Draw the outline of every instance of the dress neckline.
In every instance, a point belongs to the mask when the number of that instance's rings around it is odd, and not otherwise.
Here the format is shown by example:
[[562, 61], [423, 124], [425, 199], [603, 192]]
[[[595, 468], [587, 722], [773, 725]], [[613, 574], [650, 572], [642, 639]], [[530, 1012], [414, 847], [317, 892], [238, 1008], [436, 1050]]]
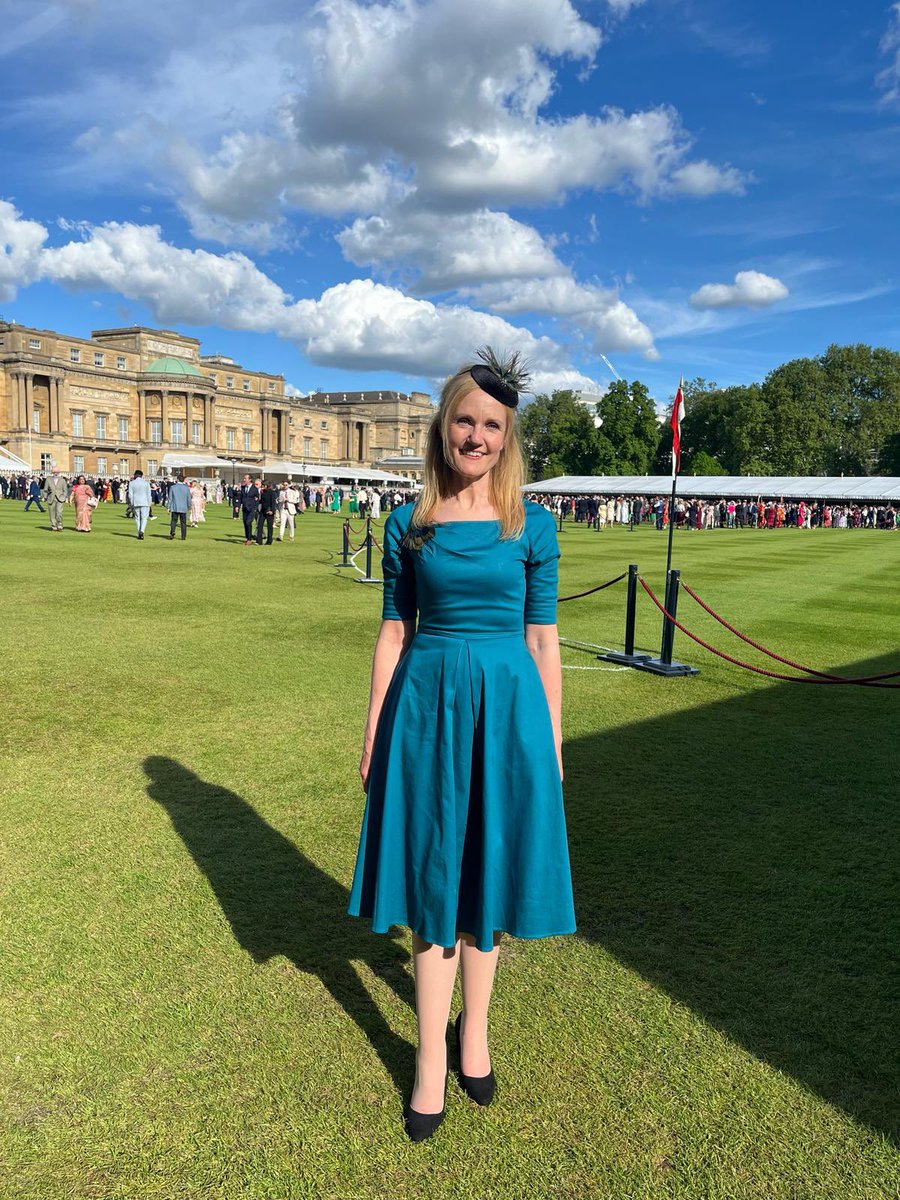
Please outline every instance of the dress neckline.
[[448, 521], [436, 522], [432, 523], [438, 527], [445, 525], [460, 524], [478, 524], [476, 523], [487, 524], [498, 523], [500, 518], [482, 519], [476, 519], [453, 519]]

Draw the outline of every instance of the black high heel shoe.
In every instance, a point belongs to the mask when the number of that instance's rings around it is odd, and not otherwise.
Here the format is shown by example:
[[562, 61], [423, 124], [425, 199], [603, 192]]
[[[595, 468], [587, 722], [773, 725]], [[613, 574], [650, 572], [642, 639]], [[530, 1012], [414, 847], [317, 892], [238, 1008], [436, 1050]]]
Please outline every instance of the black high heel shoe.
[[421, 1113], [407, 1105], [404, 1110], [404, 1121], [407, 1133], [412, 1142], [418, 1143], [430, 1137], [442, 1123], [446, 1114], [446, 1098], [449, 1075], [449, 1068], [445, 1077], [444, 1100], [444, 1106], [438, 1113], [428, 1114]]
[[488, 1106], [494, 1098], [496, 1090], [496, 1080], [493, 1068], [487, 1075], [480, 1077], [467, 1076], [462, 1071], [462, 1065], [460, 1027], [462, 1012], [459, 1013], [454, 1026], [459, 1067], [458, 1078], [463, 1091], [474, 1101], [481, 1106]]

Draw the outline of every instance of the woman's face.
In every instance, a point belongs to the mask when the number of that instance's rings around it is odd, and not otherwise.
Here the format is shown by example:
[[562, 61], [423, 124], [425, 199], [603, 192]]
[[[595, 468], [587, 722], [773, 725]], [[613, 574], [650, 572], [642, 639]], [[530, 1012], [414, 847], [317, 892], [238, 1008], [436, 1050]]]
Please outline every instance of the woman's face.
[[504, 442], [507, 426], [508, 408], [478, 388], [464, 397], [458, 404], [448, 429], [448, 445], [451, 460], [455, 470], [466, 480], [474, 480], [485, 476], [497, 463]]

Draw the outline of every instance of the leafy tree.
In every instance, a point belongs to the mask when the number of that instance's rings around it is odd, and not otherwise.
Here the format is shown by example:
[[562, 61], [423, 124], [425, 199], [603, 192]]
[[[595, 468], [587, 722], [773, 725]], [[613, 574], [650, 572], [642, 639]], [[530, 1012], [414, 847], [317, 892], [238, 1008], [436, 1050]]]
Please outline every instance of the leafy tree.
[[715, 458], [704, 450], [701, 450], [691, 457], [688, 474], [695, 476], [704, 476], [727, 475], [726, 471]]
[[531, 479], [535, 481], [566, 474], [583, 475], [599, 473], [599, 441], [591, 413], [572, 390], [558, 390], [550, 396], [538, 395], [519, 415], [519, 432]]
[[900, 476], [900, 430], [887, 437], [883, 443], [879, 454], [878, 467], [878, 473], [893, 476]]
[[630, 385], [623, 380], [616, 380], [609, 388], [596, 407], [603, 421], [598, 440], [601, 459], [610, 459], [606, 472], [620, 474], [648, 474], [660, 440], [660, 430], [654, 404], [645, 385], [635, 380]]

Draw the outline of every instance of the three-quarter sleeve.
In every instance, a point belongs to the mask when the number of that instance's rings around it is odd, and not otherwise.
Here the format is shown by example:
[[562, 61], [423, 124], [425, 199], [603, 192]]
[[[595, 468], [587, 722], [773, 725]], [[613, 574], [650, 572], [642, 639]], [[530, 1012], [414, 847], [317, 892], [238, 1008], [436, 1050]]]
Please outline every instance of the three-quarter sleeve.
[[382, 618], [388, 620], [415, 620], [417, 611], [415, 570], [409, 551], [401, 548], [400, 540], [406, 532], [394, 510], [385, 521], [382, 564], [383, 590]]
[[524, 616], [525, 624], [541, 624], [552, 625], [557, 623], [558, 561], [560, 554], [554, 519], [548, 510], [540, 509], [529, 524], [529, 552], [525, 563], [526, 589]]

